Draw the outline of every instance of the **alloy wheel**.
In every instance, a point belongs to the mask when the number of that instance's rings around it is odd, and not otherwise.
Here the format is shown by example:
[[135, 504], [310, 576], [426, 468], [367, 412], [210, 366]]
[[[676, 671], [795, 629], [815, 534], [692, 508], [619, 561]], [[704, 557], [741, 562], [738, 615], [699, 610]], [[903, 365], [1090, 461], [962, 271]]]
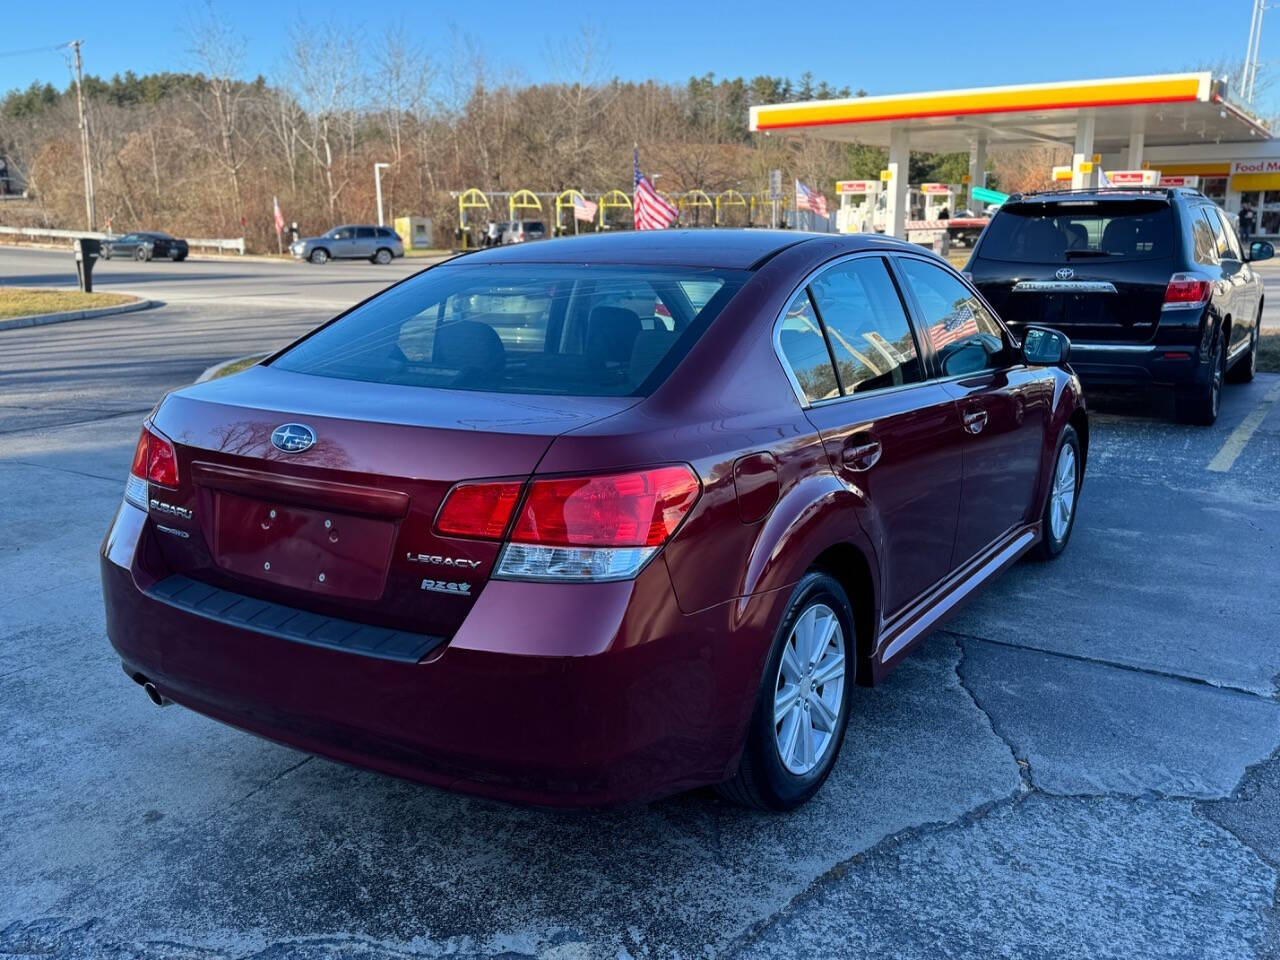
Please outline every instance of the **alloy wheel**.
[[1075, 449], [1070, 443], [1064, 443], [1060, 452], [1054, 475], [1049, 517], [1051, 530], [1054, 539], [1060, 541], [1066, 536], [1074, 509], [1076, 496], [1077, 465]]
[[840, 729], [846, 668], [843, 631], [837, 613], [825, 603], [813, 603], [798, 617], [784, 646], [776, 679], [773, 714], [776, 746], [783, 765], [790, 773], [801, 776], [812, 772], [824, 759]]

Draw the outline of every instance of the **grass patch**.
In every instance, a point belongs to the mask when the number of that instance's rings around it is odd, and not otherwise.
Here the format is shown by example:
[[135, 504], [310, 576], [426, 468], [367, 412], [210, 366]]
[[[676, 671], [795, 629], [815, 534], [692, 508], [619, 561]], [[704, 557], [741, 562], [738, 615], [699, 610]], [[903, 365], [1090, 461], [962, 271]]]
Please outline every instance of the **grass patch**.
[[261, 362], [269, 354], [260, 354], [240, 358], [230, 363], [218, 371], [211, 379], [216, 379], [228, 376], [242, 371]]
[[1269, 330], [1263, 330], [1260, 337], [1258, 346], [1257, 369], [1260, 372], [1280, 373], [1280, 331]]
[[138, 298], [122, 294], [102, 293], [85, 294], [78, 291], [48, 290], [39, 290], [10, 287], [0, 287], [0, 319], [117, 306], [137, 302]]

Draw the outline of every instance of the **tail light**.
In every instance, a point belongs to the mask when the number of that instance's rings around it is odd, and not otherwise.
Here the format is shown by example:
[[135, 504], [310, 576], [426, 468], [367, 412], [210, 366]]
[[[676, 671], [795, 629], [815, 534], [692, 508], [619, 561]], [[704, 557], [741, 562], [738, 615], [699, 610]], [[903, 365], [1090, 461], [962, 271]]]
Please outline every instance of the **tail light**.
[[144, 425], [135, 452], [126, 485], [125, 498], [129, 503], [143, 510], [148, 509], [150, 483], [171, 488], [179, 486], [179, 473], [175, 450], [171, 442], [156, 431]]
[[[501, 579], [555, 581], [601, 581], [633, 578], [651, 557], [667, 542], [694, 505], [701, 491], [697, 477], [688, 466], [676, 465], [618, 474], [537, 479], [529, 483], [494, 575]], [[442, 534], [487, 539], [502, 539], [517, 500], [520, 485], [501, 481], [458, 484], [450, 493], [437, 516], [436, 529]]]
[[1201, 307], [1208, 302], [1211, 290], [1211, 280], [1189, 273], [1175, 273], [1171, 277], [1165, 291], [1164, 302], [1164, 309], [1193, 309]]

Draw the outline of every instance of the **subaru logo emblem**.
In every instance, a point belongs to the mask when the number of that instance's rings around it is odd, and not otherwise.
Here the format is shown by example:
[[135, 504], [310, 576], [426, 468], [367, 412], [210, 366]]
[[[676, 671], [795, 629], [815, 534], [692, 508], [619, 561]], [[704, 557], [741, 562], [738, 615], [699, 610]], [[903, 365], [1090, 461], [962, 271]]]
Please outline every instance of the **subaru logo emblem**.
[[310, 427], [297, 423], [286, 423], [276, 428], [271, 435], [271, 442], [274, 447], [286, 453], [298, 453], [308, 450], [316, 443], [316, 434]]
[[1074, 270], [1069, 267], [1062, 267], [1056, 271], [1055, 277], [1059, 280], [1071, 280], [1074, 276]]

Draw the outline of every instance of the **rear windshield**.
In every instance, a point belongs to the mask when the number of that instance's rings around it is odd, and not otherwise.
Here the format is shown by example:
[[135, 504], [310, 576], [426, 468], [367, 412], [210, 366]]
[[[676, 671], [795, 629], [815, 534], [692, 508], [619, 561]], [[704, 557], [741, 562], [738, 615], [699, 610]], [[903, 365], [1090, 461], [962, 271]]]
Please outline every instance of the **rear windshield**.
[[288, 349], [273, 365], [294, 372], [359, 381], [503, 393], [608, 396], [648, 394], [670, 372], [750, 274], [744, 271], [603, 265], [519, 264], [469, 264], [465, 261], [431, 269], [390, 289]]
[[982, 240], [979, 256], [985, 259], [1031, 263], [1064, 263], [1090, 259], [1105, 260], [1143, 260], [1166, 259], [1172, 256], [1174, 235], [1171, 209], [1168, 203], [1160, 200], [1139, 199], [1134, 200], [1026, 202], [1005, 204], [991, 221]]

